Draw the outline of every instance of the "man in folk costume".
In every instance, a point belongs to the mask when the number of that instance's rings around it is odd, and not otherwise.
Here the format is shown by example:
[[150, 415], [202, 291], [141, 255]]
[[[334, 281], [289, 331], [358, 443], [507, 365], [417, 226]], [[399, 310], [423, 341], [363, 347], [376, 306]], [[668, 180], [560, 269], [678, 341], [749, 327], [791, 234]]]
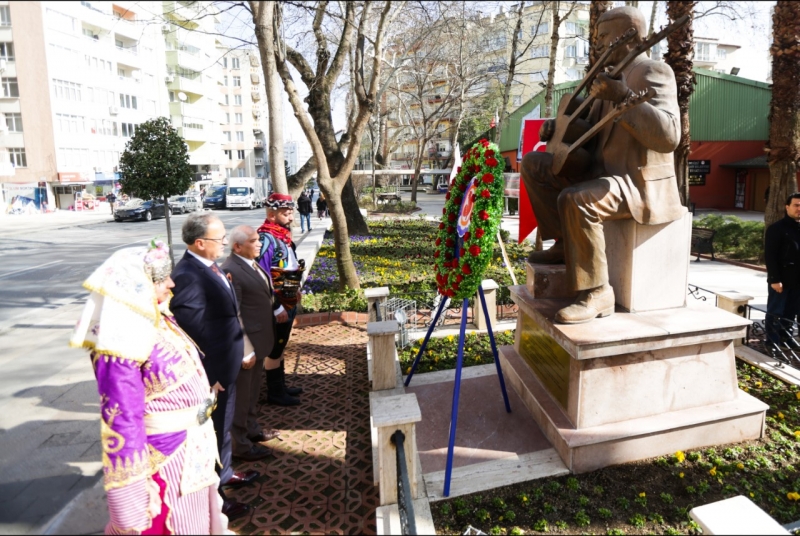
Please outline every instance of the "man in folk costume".
[[299, 405], [300, 401], [296, 396], [302, 393], [302, 388], [286, 386], [283, 352], [288, 342], [300, 297], [300, 287], [305, 261], [296, 258], [296, 247], [292, 239], [291, 227], [295, 205], [291, 196], [284, 194], [274, 193], [269, 196], [267, 203], [267, 216], [265, 222], [257, 231], [263, 246], [257, 263], [271, 276], [276, 299], [280, 305], [274, 312], [277, 321], [274, 346], [265, 363], [268, 391], [267, 402], [283, 406]]

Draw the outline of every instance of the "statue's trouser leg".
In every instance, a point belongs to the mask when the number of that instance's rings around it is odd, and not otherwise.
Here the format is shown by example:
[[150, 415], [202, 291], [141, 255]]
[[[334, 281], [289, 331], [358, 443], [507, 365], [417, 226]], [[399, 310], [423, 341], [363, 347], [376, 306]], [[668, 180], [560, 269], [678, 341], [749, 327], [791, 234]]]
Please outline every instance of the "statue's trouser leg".
[[626, 219], [631, 218], [630, 211], [617, 182], [612, 178], [599, 178], [576, 184], [562, 190], [557, 203], [563, 231], [565, 235], [565, 263], [567, 267], [567, 276], [574, 290], [583, 290], [595, 288], [608, 283], [608, 271], [602, 222], [607, 220]]
[[563, 237], [557, 202], [560, 192], [571, 183], [565, 179], [553, 175], [551, 171], [552, 167], [552, 154], [537, 152], [531, 152], [524, 156], [521, 165], [521, 176], [537, 221], [537, 232], [541, 235], [543, 240], [558, 239]]

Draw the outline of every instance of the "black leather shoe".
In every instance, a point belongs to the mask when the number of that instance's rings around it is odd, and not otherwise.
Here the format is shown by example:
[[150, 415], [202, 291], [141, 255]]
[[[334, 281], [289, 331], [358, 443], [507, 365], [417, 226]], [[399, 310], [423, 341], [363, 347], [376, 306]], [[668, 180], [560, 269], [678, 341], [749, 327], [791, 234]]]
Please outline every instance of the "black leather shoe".
[[251, 508], [249, 505], [230, 499], [226, 499], [223, 503], [222, 512], [230, 521], [237, 519], [246, 515], [250, 512]]
[[233, 473], [232, 477], [225, 483], [224, 482], [223, 486], [228, 487], [239, 487], [253, 483], [260, 475], [260, 473], [256, 471], [252, 471], [237, 472]]
[[250, 449], [247, 453], [241, 454], [234, 454], [232, 458], [236, 459], [248, 461], [254, 461], [262, 459], [270, 456], [273, 454], [272, 450], [257, 443], [252, 445]]
[[280, 437], [280, 431], [273, 429], [263, 430], [258, 435], [254, 436], [248, 436], [249, 440], [255, 443], [262, 443], [270, 441], [273, 439]]

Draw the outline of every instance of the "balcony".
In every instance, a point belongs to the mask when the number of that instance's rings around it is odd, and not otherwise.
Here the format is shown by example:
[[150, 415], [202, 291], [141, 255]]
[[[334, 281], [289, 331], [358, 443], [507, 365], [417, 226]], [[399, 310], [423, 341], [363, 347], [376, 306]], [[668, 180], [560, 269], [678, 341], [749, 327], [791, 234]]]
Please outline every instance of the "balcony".
[[168, 89], [176, 92], [181, 91], [198, 95], [205, 95], [205, 88], [202, 82], [202, 76], [198, 76], [195, 78], [188, 78], [178, 75], [172, 74], [174, 75], [168, 75], [173, 77], [173, 81], [168, 83]]
[[115, 58], [118, 64], [126, 65], [137, 69], [141, 68], [141, 61], [139, 57], [138, 49], [136, 46], [130, 47], [122, 47], [116, 46]]
[[264, 144], [262, 140], [258, 139], [255, 139], [253, 145], [254, 149], [259, 150], [263, 150], [264, 148]]
[[258, 166], [263, 166], [264, 164], [264, 159], [262, 158], [255, 158], [254, 161], [255, 165]]
[[185, 28], [195, 30], [199, 25], [196, 20], [199, 15], [198, 11], [194, 4], [188, 2], [172, 1], [162, 1], [163, 13], [166, 17], [179, 23]]
[[187, 51], [175, 50], [168, 50], [166, 53], [166, 59], [168, 67], [172, 68], [179, 67], [185, 68], [197, 72], [201, 72], [208, 66], [208, 62], [203, 60], [199, 56], [194, 55]]
[[135, 21], [120, 17], [115, 15], [113, 18], [113, 31], [117, 34], [132, 39], [137, 40], [141, 38], [142, 29], [138, 27]]
[[[183, 127], [178, 128], [178, 134], [183, 137], [186, 141], [203, 142], [211, 141], [211, 134], [207, 128], [200, 128], [183, 126]], [[206, 127], [206, 124], [201, 124], [201, 126]]]
[[82, 1], [81, 4], [83, 8], [80, 14], [81, 20], [89, 25], [108, 30], [112, 29], [114, 22], [111, 17], [112, 13], [110, 9], [100, 9], [103, 8], [110, 7], [110, 2], [95, 2], [93, 3]]

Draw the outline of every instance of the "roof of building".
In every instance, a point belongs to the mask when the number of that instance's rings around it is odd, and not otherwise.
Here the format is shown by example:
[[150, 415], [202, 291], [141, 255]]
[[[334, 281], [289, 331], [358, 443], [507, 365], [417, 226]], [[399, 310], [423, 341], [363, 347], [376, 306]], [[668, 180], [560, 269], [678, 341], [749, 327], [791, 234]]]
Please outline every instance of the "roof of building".
[[[767, 141], [769, 134], [769, 123], [768, 118], [771, 95], [771, 85], [766, 83], [747, 79], [738, 76], [720, 73], [696, 67], [694, 70], [696, 79], [695, 89], [690, 99], [691, 141]], [[522, 119], [540, 105], [540, 115], [544, 117], [544, 103], [545, 91], [543, 90], [511, 113], [504, 121], [499, 145], [502, 152], [518, 149]], [[553, 109], [556, 110], [561, 97], [576, 87], [580, 81], [576, 80], [555, 85], [553, 96]], [[495, 136], [493, 128], [478, 138]]]
[[731, 168], [750, 168], [765, 169], [769, 167], [766, 155], [756, 157], [728, 163], [722, 164], [721, 163], [720, 167]]

